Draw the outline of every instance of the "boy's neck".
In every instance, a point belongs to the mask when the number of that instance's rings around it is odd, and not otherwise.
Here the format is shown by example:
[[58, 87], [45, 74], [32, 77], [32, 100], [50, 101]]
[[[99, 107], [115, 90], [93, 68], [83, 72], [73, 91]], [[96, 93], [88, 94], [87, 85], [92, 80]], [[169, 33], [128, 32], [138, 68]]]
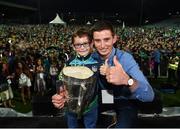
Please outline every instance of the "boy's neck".
[[82, 56], [78, 54], [77, 55], [76, 57], [81, 60], [84, 59], [85, 60], [89, 58], [91, 54], [89, 53], [88, 55], [84, 56]]

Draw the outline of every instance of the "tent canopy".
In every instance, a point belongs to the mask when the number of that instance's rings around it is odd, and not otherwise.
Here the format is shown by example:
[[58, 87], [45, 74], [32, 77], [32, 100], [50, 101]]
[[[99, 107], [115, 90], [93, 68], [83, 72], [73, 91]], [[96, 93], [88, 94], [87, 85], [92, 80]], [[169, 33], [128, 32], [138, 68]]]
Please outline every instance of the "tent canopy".
[[66, 23], [60, 18], [58, 14], [56, 14], [56, 18], [55, 16], [54, 20], [53, 20], [48, 23], [53, 24], [57, 24], [66, 25]]
[[91, 22], [89, 21], [85, 24], [90, 25], [91, 25]]

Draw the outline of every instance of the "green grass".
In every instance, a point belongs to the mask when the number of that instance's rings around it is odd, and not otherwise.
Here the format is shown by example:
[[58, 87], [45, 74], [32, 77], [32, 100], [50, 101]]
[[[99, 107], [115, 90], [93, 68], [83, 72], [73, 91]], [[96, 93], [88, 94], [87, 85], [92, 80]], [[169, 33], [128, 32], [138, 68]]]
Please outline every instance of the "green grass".
[[[170, 93], [160, 92], [161, 94], [163, 105], [163, 107], [169, 107], [176, 106], [180, 106], [180, 89], [177, 89], [175, 93]], [[157, 89], [157, 90], [161, 91], [162, 86], [166, 84], [167, 82], [173, 86], [174, 87], [176, 83], [175, 81], [168, 82], [168, 81], [167, 78], [158, 78], [157, 80], [155, 79], [149, 78], [149, 81], [152, 87]]]
[[17, 112], [26, 113], [30, 112], [32, 109], [31, 102], [27, 102], [27, 103], [25, 106], [23, 103], [19, 101], [15, 101], [15, 108], [14, 108]]
[[161, 93], [163, 102], [163, 106], [166, 107], [180, 106], [180, 90], [177, 90], [176, 93], [172, 94], [174, 93], [169, 94], [167, 93]]
[[21, 99], [20, 92], [19, 88], [18, 90], [13, 89], [13, 92], [14, 96], [13, 101], [12, 101], [15, 106], [13, 109], [17, 111], [17, 112], [26, 113], [30, 112], [32, 109], [31, 100], [28, 100], [25, 106], [22, 101]]

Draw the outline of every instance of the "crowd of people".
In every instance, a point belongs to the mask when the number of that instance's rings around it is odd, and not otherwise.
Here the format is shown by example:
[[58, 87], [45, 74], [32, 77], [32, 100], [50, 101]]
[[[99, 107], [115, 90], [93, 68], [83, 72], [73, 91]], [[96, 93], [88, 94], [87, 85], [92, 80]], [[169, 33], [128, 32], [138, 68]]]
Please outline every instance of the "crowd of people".
[[[52, 89], [55, 90], [55, 82], [59, 73], [62, 69], [66, 60], [68, 60], [74, 53], [73, 48], [71, 44], [71, 36], [76, 29], [80, 28], [80, 26], [67, 26], [65, 27], [57, 25], [0, 25], [0, 55], [1, 75], [6, 77], [3, 78], [12, 82], [8, 83], [8, 87], [12, 85], [12, 88], [7, 88], [6, 90], [10, 91], [11, 94], [4, 93], [4, 90], [0, 91], [0, 99], [6, 107], [15, 107], [10, 101], [9, 104], [4, 103], [5, 102], [13, 99], [13, 90], [17, 90], [20, 94], [24, 106], [33, 94], [42, 96], [46, 94], [47, 91]], [[159, 77], [158, 68], [160, 63], [164, 64], [164, 69], [167, 70], [169, 69], [169, 63], [172, 60], [179, 63], [180, 47], [180, 32], [179, 28], [171, 27], [164, 28], [160, 27], [127, 27], [123, 28], [116, 25], [115, 30], [118, 36], [117, 42], [113, 45], [116, 47], [128, 52], [133, 55], [135, 59], [138, 63], [141, 69], [146, 76], [151, 75], [155, 78]], [[175, 74], [178, 69], [178, 66], [173, 73], [169, 74], [169, 78], [175, 75], [175, 79], [178, 78]], [[84, 26], [88, 28], [91, 26]], [[1, 86], [4, 82], [3, 80]]]

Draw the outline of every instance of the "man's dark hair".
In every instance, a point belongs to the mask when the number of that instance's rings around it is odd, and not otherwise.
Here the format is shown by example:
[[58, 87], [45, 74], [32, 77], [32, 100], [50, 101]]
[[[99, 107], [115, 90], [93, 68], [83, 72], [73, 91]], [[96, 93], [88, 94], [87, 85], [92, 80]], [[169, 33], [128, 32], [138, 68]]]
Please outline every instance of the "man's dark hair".
[[86, 36], [87, 36], [87, 37], [90, 43], [92, 40], [92, 36], [89, 30], [85, 28], [81, 28], [79, 29], [75, 32], [73, 34], [71, 40], [73, 44], [74, 42], [74, 38], [77, 37], [81, 37], [79, 38]]
[[91, 30], [92, 36], [95, 31], [109, 30], [111, 31], [113, 36], [115, 35], [115, 32], [112, 24], [108, 21], [100, 21], [96, 22], [92, 27]]

